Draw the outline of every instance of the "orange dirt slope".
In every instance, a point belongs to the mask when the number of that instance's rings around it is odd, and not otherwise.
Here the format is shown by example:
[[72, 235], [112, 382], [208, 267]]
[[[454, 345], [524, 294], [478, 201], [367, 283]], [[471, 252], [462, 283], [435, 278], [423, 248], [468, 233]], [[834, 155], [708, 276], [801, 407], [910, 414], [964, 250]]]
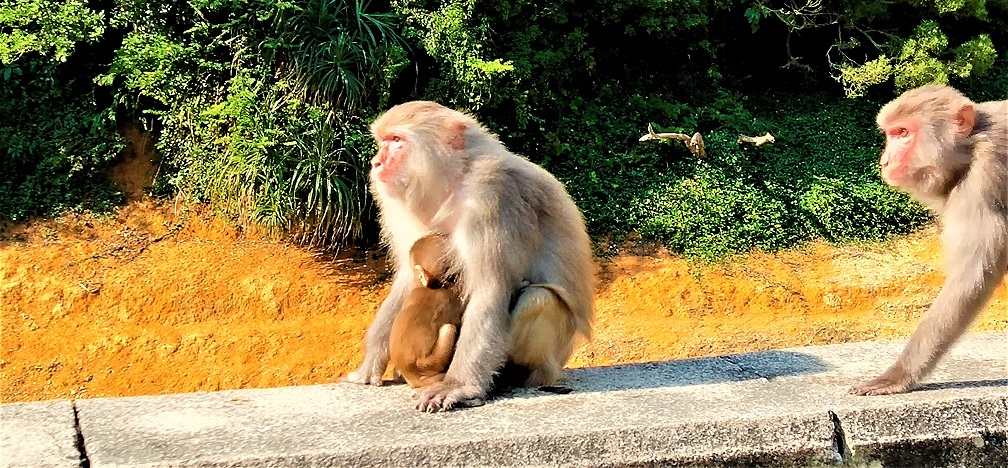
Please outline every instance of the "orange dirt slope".
[[[285, 243], [243, 236], [217, 218], [197, 212], [175, 215], [173, 205], [133, 201], [112, 216], [69, 215], [8, 231], [0, 245], [0, 396], [3, 402], [163, 393], [334, 382], [360, 363], [362, 334], [388, 288], [389, 276], [383, 254], [350, 250], [334, 257]], [[574, 367], [672, 359], [782, 347], [908, 336], [941, 285], [935, 229], [931, 229], [882, 245], [839, 248], [820, 243], [775, 255], [756, 253], [719, 265], [696, 264], [644, 246], [623, 245], [624, 253], [599, 261], [598, 316], [594, 341], [579, 348], [569, 365]], [[974, 330], [1008, 330], [1008, 293], [1003, 284]]]

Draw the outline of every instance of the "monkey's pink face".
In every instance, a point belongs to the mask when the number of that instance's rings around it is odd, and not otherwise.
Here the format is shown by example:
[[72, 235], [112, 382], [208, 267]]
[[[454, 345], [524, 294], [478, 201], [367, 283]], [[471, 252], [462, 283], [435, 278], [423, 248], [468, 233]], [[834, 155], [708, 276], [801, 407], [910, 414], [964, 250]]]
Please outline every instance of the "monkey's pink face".
[[886, 182], [894, 186], [903, 186], [910, 176], [909, 171], [915, 149], [918, 132], [918, 127], [915, 122], [907, 121], [897, 121], [889, 124], [883, 128], [886, 138], [886, 145], [880, 160], [881, 170], [881, 175]]
[[381, 137], [378, 142], [378, 151], [371, 161], [371, 175], [373, 179], [386, 183], [392, 182], [399, 171], [400, 167], [407, 156], [408, 150], [408, 146], [407, 142], [403, 136], [395, 133], [391, 133]]

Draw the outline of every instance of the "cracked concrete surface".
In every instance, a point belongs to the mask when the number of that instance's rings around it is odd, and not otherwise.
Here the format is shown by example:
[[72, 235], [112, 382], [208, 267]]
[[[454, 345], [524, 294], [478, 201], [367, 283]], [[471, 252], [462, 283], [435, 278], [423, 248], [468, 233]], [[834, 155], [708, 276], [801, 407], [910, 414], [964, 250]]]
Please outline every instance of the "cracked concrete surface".
[[[1008, 466], [1008, 333], [969, 334], [942, 362], [923, 389], [903, 395], [859, 397], [846, 393], [852, 384], [881, 372], [897, 355], [905, 342], [860, 343], [777, 350], [728, 356], [572, 370], [563, 384], [574, 391], [564, 395], [525, 389], [510, 391], [491, 399], [485, 406], [438, 414], [420, 413], [412, 409], [411, 390], [404, 386], [364, 387], [344, 383], [282, 388], [0, 405], [3, 422], [0, 458], [3, 466], [276, 466], [631, 466], [663, 464], [710, 466], [745, 464], [792, 466], [881, 463], [885, 466]], [[79, 416], [79, 434], [74, 424], [74, 408]]]

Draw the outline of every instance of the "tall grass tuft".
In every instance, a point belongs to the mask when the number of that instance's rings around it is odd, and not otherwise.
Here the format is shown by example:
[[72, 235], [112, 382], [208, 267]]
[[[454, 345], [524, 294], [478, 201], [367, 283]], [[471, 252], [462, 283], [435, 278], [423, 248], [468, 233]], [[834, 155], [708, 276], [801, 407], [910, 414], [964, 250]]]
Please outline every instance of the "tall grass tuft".
[[309, 101], [331, 103], [336, 108], [354, 113], [374, 97], [373, 93], [387, 90], [387, 81], [394, 71], [406, 63], [402, 50], [407, 46], [396, 30], [394, 13], [370, 11], [370, 0], [300, 0], [290, 4], [288, 8], [277, 8], [272, 22], [279, 38], [274, 49], [280, 54], [279, 60], [289, 66], [284, 70], [296, 85], [295, 91]]
[[357, 237], [362, 233], [364, 220], [371, 200], [366, 195], [367, 178], [363, 168], [361, 155], [346, 136], [353, 131], [349, 128], [335, 128], [326, 122], [314, 121], [309, 131], [297, 139], [293, 159], [296, 163], [287, 180], [288, 195], [295, 201], [290, 231], [300, 242], [326, 245]]

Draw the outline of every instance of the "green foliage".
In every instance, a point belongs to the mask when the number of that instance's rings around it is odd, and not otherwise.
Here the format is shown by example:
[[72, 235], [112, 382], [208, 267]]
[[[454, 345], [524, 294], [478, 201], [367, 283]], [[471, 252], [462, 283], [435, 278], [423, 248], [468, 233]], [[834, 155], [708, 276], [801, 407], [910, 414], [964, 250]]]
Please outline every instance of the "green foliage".
[[903, 42], [898, 53], [891, 59], [885, 55], [859, 66], [847, 63], [839, 65], [840, 77], [848, 96], [855, 97], [863, 95], [867, 87], [894, 79], [897, 92], [931, 83], [949, 83], [950, 74], [962, 78], [973, 76], [983, 76], [991, 68], [997, 55], [991, 37], [986, 34], [979, 35], [965, 42], [951, 51], [948, 51], [949, 39], [939, 28], [938, 23], [931, 21], [925, 21], [916, 28], [912, 36]]
[[166, 120], [166, 131], [174, 134], [172, 139], [159, 141], [159, 151], [177, 156], [172, 160], [179, 168], [172, 182], [192, 199], [210, 202], [239, 224], [251, 223], [274, 233], [290, 233], [301, 242], [324, 245], [341, 243], [360, 235], [368, 205], [363, 168], [361, 141], [353, 139], [365, 131], [363, 123], [356, 120], [332, 124], [323, 109], [291, 99], [287, 82], [269, 83], [246, 74], [241, 74], [231, 79], [225, 99], [187, 120]]
[[[398, 0], [392, 3], [407, 27], [404, 34], [415, 39], [436, 64], [436, 73], [423, 77], [419, 95], [456, 107], [477, 111], [502, 134], [521, 145], [520, 151], [536, 153], [546, 124], [568, 113], [568, 102], [579, 95], [589, 95], [612, 80], [621, 80], [630, 88], [643, 89], [652, 84], [652, 80], [666, 80], [679, 74], [691, 80], [699, 76], [708, 87], [715, 72], [709, 61], [714, 46], [704, 36], [711, 13], [726, 7], [721, 3], [696, 0], [624, 0], [619, 2], [562, 0], [543, 5], [523, 1], [489, 0], [456, 0], [440, 3], [421, 0]], [[659, 58], [652, 53], [661, 50]]]
[[856, 97], [863, 96], [869, 87], [875, 85], [888, 81], [891, 77], [893, 73], [893, 68], [888, 57], [884, 56], [878, 58], [867, 62], [860, 66], [856, 66], [849, 64], [842, 64], [838, 66], [840, 75], [839, 80], [842, 84], [848, 97]]
[[676, 251], [708, 259], [717, 259], [726, 255], [758, 248], [772, 251], [791, 246], [808, 237], [802, 225], [796, 222], [795, 215], [782, 200], [775, 198], [772, 193], [759, 186], [733, 179], [717, 168], [707, 166], [690, 177], [670, 180], [664, 185], [644, 194], [633, 206], [641, 233], [649, 237], [660, 239]]
[[958, 13], [962, 15], [968, 15], [982, 18], [986, 16], [986, 0], [913, 0], [913, 4], [919, 8], [926, 9], [931, 9], [935, 11], [940, 15], [946, 15], [952, 13]]
[[919, 226], [930, 217], [922, 206], [908, 201], [907, 196], [887, 187], [880, 183], [866, 183], [856, 184], [834, 178], [817, 178], [805, 193], [801, 194], [798, 206], [807, 213], [815, 233], [830, 241], [875, 240], [884, 239], [894, 234], [903, 234]]
[[[634, 230], [649, 238], [659, 239], [678, 252], [711, 260], [756, 248], [771, 251], [789, 247], [814, 238], [841, 241], [879, 240], [917, 228], [931, 218], [924, 208], [902, 193], [887, 187], [877, 174], [877, 157], [881, 141], [870, 123], [878, 103], [852, 101], [824, 95], [793, 95], [749, 102], [744, 97], [729, 93], [710, 100], [708, 104], [686, 105], [651, 96], [630, 96], [622, 103], [609, 93], [587, 102], [575, 101], [580, 112], [560, 122], [561, 133], [551, 137], [551, 147], [557, 155], [546, 158], [547, 166], [565, 182], [585, 216], [591, 232], [598, 235], [614, 231]], [[637, 143], [644, 122], [675, 121], [683, 124], [656, 131], [703, 131], [708, 155], [703, 160], [690, 154], [680, 142]], [[736, 144], [738, 134], [759, 134], [771, 130], [777, 142], [759, 147]]]
[[[733, 2], [666, 2], [637, 0], [599, 3], [552, 2], [548, 8], [537, 8], [522, 2], [468, 0], [430, 6], [431, 2], [404, 0], [393, 4], [406, 19], [409, 37], [416, 38], [439, 67], [420, 89], [420, 97], [474, 110], [513, 148], [552, 171], [563, 181], [583, 212], [592, 234], [632, 230], [663, 241], [677, 251], [710, 259], [755, 248], [777, 250], [817, 237], [838, 241], [879, 239], [915, 228], [930, 217], [919, 205], [884, 184], [877, 176], [878, 135], [871, 124], [878, 103], [842, 101], [827, 94], [750, 103], [746, 92], [732, 89], [728, 82], [741, 71], [716, 58], [729, 43], [707, 40], [715, 33], [722, 14], [737, 14], [752, 26], [771, 15], [801, 22], [796, 15], [755, 5], [744, 11]], [[636, 141], [649, 122], [658, 124], [659, 131], [703, 132], [709, 157], [698, 161], [678, 142], [654, 146]], [[849, 69], [848, 81], [866, 86], [891, 79], [893, 65], [884, 57], [873, 68]], [[469, 57], [511, 65], [494, 77], [465, 72]], [[768, 130], [777, 135], [778, 143], [756, 149], [735, 144], [738, 134], [759, 135]]]
[[[192, 64], [187, 62], [187, 58], [196, 55], [199, 51], [185, 45], [182, 41], [174, 40], [163, 31], [156, 30], [148, 32], [135, 30], [127, 33], [108, 73], [97, 77], [97, 83], [106, 86], [117, 85], [134, 93], [152, 98], [165, 105], [170, 104], [179, 97], [181, 91], [190, 87], [192, 83], [191, 76], [185, 71]], [[122, 82], [116, 83], [117, 78]]]
[[21, 220], [33, 215], [54, 213], [66, 209], [84, 208], [102, 211], [121, 201], [121, 194], [113, 190], [102, 176], [102, 172], [125, 145], [113, 131], [107, 116], [101, 112], [86, 84], [84, 94], [63, 91], [64, 86], [72, 88], [79, 83], [57, 80], [29, 65], [24, 74], [9, 78], [0, 90], [0, 159], [7, 175], [0, 180], [0, 219]]
[[[257, 226], [309, 243], [335, 245], [360, 237], [374, 218], [364, 170], [373, 147], [366, 123], [392, 103], [426, 98], [474, 113], [510, 147], [559, 176], [582, 209], [592, 235], [635, 230], [685, 253], [711, 259], [756, 248], [776, 251], [817, 237], [839, 242], [878, 239], [913, 229], [930, 218], [921, 206], [879, 180], [876, 160], [882, 141], [871, 123], [879, 105], [903, 88], [933, 81], [950, 81], [979, 101], [1008, 96], [1008, 66], [1002, 49], [1008, 29], [1008, 4], [981, 0], [805, 1], [779, 0], [560, 0], [546, 3], [508, 0], [399, 0], [370, 3], [366, 0], [115, 0], [108, 2], [17, 0], [0, 6], [0, 76], [6, 86], [0, 90], [0, 150], [16, 177], [0, 182], [0, 215], [18, 218], [65, 207], [109, 205], [118, 199], [100, 176], [123, 145], [112, 128], [138, 118], [155, 131], [161, 169], [154, 191], [209, 202], [240, 225]], [[708, 156], [699, 160], [677, 142], [654, 144], [637, 141], [650, 122], [660, 131], [704, 134]], [[738, 134], [757, 135], [770, 131], [777, 142], [759, 147], [736, 144]]]
[[56, 63], [65, 62], [78, 43], [94, 43], [104, 31], [103, 14], [89, 9], [86, 2], [82, 0], [55, 1], [51, 0], [12, 0], [0, 6], [0, 45], [0, 63], [7, 65], [13, 64], [25, 54], [34, 52]]
[[33, 215], [54, 213], [64, 209], [105, 209], [121, 200], [121, 194], [113, 190], [102, 176], [103, 171], [124, 146], [122, 139], [114, 132], [107, 111], [97, 103], [93, 83], [73, 73], [77, 65], [69, 62], [78, 46], [94, 42], [104, 31], [101, 14], [91, 10], [81, 1], [18, 0], [0, 5], [0, 61], [3, 68], [0, 90], [0, 162], [7, 175], [0, 180], [0, 219], [21, 220]]
[[428, 53], [442, 64], [440, 76], [431, 84], [435, 94], [446, 97], [444, 103], [478, 109], [490, 100], [494, 89], [512, 74], [514, 67], [510, 61], [488, 60], [483, 49], [490, 33], [488, 24], [479, 20], [474, 14], [476, 0], [452, 0], [444, 3], [436, 9], [428, 10], [419, 7], [419, 1], [401, 0], [392, 3], [407, 19], [406, 34], [420, 42]]
[[370, 11], [368, 0], [305, 0], [300, 2], [278, 3], [270, 19], [275, 29], [275, 37], [268, 38], [263, 47], [289, 62], [292, 77], [300, 94], [315, 102], [332, 102], [352, 113], [368, 103], [372, 93], [379, 93], [377, 104], [383, 108], [386, 101], [389, 81], [406, 63], [403, 48], [405, 44], [395, 30], [395, 16], [390, 13]]
[[966, 95], [976, 102], [1003, 100], [1008, 96], [1008, 56], [1001, 56], [992, 66], [990, 72], [979, 78], [966, 80], [956, 80], [955, 85]]
[[256, 225], [275, 233], [286, 233], [305, 243], [338, 245], [360, 236], [369, 212], [363, 154], [372, 150], [361, 116], [386, 103], [391, 80], [405, 64], [403, 43], [395, 31], [391, 14], [371, 11], [365, 0], [249, 0], [191, 2], [178, 0], [166, 2], [131, 2], [114, 18], [115, 24], [130, 28], [107, 73], [99, 77], [100, 83], [121, 89], [119, 104], [152, 117], [161, 129], [156, 147], [172, 170], [156, 185], [182, 191], [192, 200], [209, 202], [238, 223]]
[[[754, 32], [759, 28], [760, 19], [774, 14], [788, 29], [787, 44], [790, 63], [797, 63], [800, 58], [792, 55], [791, 46], [803, 31], [836, 29], [836, 40], [820, 45], [821, 53], [830, 57], [835, 79], [841, 83], [849, 97], [863, 96], [870, 87], [893, 80], [897, 91], [935, 82], [947, 83], [952, 75], [961, 78], [984, 76], [998, 55], [991, 34], [975, 34], [976, 25], [993, 22], [989, 30], [994, 31], [1002, 11], [997, 11], [993, 16], [989, 14], [986, 0], [904, 0], [892, 2], [877, 2], [868, 0], [812, 2], [804, 4], [787, 0], [755, 0], [745, 15]], [[955, 37], [951, 39], [944, 31], [955, 31]], [[960, 43], [951, 50], [950, 44]]]
[[948, 64], [949, 72], [961, 78], [967, 78], [973, 76], [984, 76], [993, 65], [997, 56], [997, 52], [989, 35], [983, 34], [965, 42], [954, 50], [954, 60]]

